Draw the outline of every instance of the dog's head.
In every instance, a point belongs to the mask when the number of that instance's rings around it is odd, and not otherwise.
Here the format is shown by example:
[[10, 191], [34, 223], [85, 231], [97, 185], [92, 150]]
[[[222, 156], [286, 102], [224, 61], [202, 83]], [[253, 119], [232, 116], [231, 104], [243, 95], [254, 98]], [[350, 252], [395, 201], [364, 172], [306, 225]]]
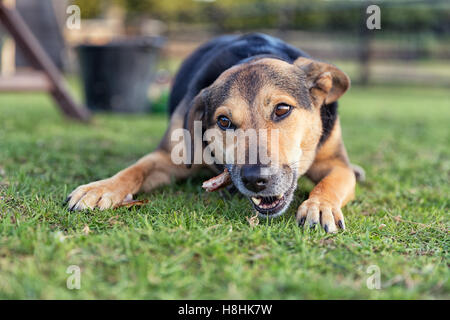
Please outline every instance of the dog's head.
[[313, 161], [322, 132], [321, 107], [336, 101], [349, 88], [350, 80], [344, 73], [332, 65], [305, 58], [299, 58], [292, 64], [278, 59], [266, 57], [239, 64], [223, 72], [212, 85], [202, 90], [195, 98], [185, 120], [185, 126], [190, 132], [194, 140], [194, 121], [201, 121], [203, 132], [209, 129], [216, 133], [224, 133], [219, 138], [221, 145], [210, 147], [212, 156], [217, 163], [222, 163], [230, 171], [233, 183], [242, 194], [247, 196], [261, 217], [275, 217], [281, 215], [288, 207], [292, 200], [299, 176], [305, 173]]

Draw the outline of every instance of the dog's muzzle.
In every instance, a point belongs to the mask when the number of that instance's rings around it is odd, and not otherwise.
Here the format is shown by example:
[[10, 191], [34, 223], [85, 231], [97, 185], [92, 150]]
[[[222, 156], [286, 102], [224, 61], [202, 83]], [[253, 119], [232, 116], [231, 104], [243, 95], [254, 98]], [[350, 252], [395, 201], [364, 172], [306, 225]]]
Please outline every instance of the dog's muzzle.
[[294, 191], [296, 187], [296, 173], [288, 167], [281, 168], [258, 165], [243, 165], [241, 166], [235, 166], [230, 170], [232, 179], [234, 184], [241, 193], [249, 198], [254, 208], [261, 217], [269, 217], [271, 218], [279, 216], [287, 209], [292, 199]]

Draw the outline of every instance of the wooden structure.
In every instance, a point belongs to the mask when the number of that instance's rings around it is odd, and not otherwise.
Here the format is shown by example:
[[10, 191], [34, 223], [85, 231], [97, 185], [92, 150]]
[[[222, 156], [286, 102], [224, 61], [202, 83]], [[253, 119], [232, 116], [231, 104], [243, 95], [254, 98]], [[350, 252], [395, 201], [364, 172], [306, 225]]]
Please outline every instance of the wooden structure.
[[21, 49], [32, 65], [38, 72], [29, 73], [21, 75], [4, 76], [0, 77], [0, 91], [46, 91], [50, 93], [65, 115], [72, 118], [82, 121], [88, 121], [90, 114], [86, 108], [77, 105], [71, 96], [65, 83], [64, 79], [57, 68], [36, 39], [18, 12], [13, 8], [7, 6], [3, 0], [0, 0], [0, 21], [14, 39], [16, 43]]

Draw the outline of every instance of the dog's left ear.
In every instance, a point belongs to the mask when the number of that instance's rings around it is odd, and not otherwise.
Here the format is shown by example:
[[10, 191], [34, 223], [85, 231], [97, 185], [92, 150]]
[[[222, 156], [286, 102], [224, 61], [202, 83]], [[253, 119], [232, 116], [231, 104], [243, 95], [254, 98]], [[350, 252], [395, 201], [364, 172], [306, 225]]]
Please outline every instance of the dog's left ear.
[[347, 91], [350, 86], [350, 79], [345, 73], [336, 67], [330, 64], [313, 60], [307, 58], [301, 57], [294, 61], [294, 65], [300, 67], [306, 74], [307, 80], [307, 84], [312, 96], [320, 102], [324, 101], [326, 105], [336, 101]]

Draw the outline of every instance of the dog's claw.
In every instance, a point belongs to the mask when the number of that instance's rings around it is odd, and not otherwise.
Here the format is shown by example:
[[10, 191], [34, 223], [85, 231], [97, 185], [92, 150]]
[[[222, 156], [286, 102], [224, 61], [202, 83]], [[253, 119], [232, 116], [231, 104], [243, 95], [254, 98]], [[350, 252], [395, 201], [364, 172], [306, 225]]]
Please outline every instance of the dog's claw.
[[299, 220], [298, 225], [298, 226], [303, 227], [306, 220], [306, 217], [303, 217]]
[[69, 195], [67, 198], [66, 196], [66, 198], [63, 202], [63, 206], [67, 205], [71, 198]]
[[345, 226], [342, 220], [339, 220], [338, 222], [338, 226], [343, 230], [345, 230]]
[[328, 225], [326, 224], [325, 223], [324, 228], [325, 232], [328, 233], [329, 231]]

